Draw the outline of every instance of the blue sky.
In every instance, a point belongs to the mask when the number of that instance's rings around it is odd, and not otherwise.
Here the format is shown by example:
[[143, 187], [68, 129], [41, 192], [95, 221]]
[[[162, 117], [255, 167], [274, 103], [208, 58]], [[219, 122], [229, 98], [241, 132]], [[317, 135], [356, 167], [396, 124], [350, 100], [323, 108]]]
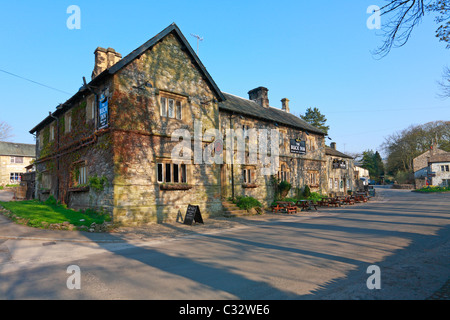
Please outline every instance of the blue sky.
[[[200, 59], [222, 91], [248, 98], [248, 91], [259, 86], [268, 87], [271, 106], [281, 107], [281, 98], [290, 98], [291, 113], [303, 114], [308, 107], [317, 107], [326, 117], [331, 128], [329, 134], [341, 152], [360, 152], [370, 149], [378, 151], [385, 137], [410, 125], [450, 119], [450, 101], [438, 97], [439, 89], [437, 84], [448, 61], [449, 50], [434, 37], [436, 26], [431, 16], [426, 17], [405, 46], [394, 50], [384, 59], [376, 59], [371, 53], [383, 41], [379, 31], [367, 29], [366, 22], [370, 15], [365, 12], [369, 5], [383, 5], [385, 1], [362, 1], [358, 0], [338, 1], [262, 1], [195, 1], [89, 1], [73, 0], [69, 1], [3, 1], [0, 13], [0, 69], [73, 94], [82, 86], [82, 77], [89, 79], [94, 65], [94, 51], [97, 46], [111, 47], [125, 56], [169, 25], [175, 22], [196, 50], [196, 40], [190, 33], [201, 35], [205, 39], [200, 44]], [[28, 131], [71, 96], [0, 72], [0, 121], [6, 121], [13, 129], [14, 136], [11, 141], [34, 144], [34, 138]], [[70, 15], [66, 12], [69, 5], [78, 5], [81, 10], [81, 30], [69, 30], [65, 23]]]

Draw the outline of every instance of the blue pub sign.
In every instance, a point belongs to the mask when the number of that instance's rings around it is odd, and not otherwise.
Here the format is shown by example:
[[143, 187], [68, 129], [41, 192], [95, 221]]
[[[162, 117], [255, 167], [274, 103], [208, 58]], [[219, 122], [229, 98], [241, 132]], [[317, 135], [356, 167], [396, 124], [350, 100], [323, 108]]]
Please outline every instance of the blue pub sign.
[[108, 104], [108, 98], [103, 94], [100, 95], [99, 108], [99, 125], [98, 129], [102, 129], [107, 128], [109, 123]]

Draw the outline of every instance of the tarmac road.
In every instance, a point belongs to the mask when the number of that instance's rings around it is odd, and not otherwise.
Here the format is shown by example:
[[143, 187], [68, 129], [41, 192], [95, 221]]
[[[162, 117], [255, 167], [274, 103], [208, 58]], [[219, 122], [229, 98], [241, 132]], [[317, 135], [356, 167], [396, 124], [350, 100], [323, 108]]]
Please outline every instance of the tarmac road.
[[[190, 299], [200, 300], [223, 299], [291, 300], [298, 299], [427, 299], [443, 286], [450, 277], [450, 194], [419, 194], [404, 190], [377, 189], [377, 199], [364, 204], [320, 209], [318, 213], [271, 216], [265, 221], [242, 224], [235, 228], [205, 232], [198, 228], [194, 234], [168, 239], [144, 239], [130, 241], [113, 234], [103, 235], [79, 233], [53, 233], [49, 238], [44, 230], [28, 232], [26, 237], [11, 234], [9, 222], [0, 220], [0, 299]], [[67, 289], [68, 265], [77, 265], [80, 269], [81, 289]], [[381, 289], [368, 289], [367, 280], [373, 274], [366, 272], [371, 265], [379, 267]], [[27, 232], [25, 227], [15, 232]]]

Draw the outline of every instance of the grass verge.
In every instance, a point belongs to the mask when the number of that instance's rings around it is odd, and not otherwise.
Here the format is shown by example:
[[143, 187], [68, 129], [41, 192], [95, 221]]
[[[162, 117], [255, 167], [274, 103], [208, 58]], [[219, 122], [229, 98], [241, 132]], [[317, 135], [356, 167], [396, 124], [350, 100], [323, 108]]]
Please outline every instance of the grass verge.
[[91, 210], [81, 211], [76, 211], [57, 204], [48, 204], [35, 200], [29, 200], [23, 201], [0, 202], [0, 206], [7, 210], [2, 213], [18, 223], [33, 227], [42, 228], [51, 228], [56, 225], [63, 225], [67, 226], [71, 225], [77, 229], [83, 229], [90, 226], [93, 223], [100, 224], [110, 220], [108, 215], [98, 213]]
[[413, 190], [413, 192], [427, 193], [444, 192], [450, 192], [450, 186], [446, 187], [434, 186], [427, 186], [420, 189]]

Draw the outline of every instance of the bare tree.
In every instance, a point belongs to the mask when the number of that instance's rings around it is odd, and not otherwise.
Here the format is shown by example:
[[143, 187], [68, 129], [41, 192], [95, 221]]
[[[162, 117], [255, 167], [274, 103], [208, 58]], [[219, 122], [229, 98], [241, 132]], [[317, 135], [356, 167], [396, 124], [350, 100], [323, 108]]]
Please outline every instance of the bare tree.
[[419, 24], [422, 18], [425, 14], [426, 8], [430, 1], [426, 5], [423, 0], [389, 0], [389, 3], [384, 6], [380, 9], [381, 13], [381, 16], [387, 16], [387, 23], [383, 24], [384, 39], [383, 43], [374, 53], [379, 56], [383, 57], [387, 55], [393, 47], [400, 47], [406, 44], [415, 26]]
[[[384, 39], [383, 43], [378, 49], [374, 51], [374, 55], [381, 57], [385, 56], [394, 48], [401, 47], [407, 43], [414, 29], [421, 21], [426, 14], [435, 14], [435, 21], [438, 26], [436, 32], [436, 36], [439, 40], [447, 43], [446, 49], [450, 49], [450, 0], [387, 0], [388, 3], [380, 9], [380, 14], [386, 18], [382, 28], [384, 35]], [[444, 68], [443, 80], [439, 83], [442, 91], [440, 96], [444, 98], [450, 97], [450, 71], [448, 67]]]
[[0, 141], [5, 141], [12, 137], [12, 129], [6, 122], [0, 121]]
[[438, 82], [439, 85], [441, 89], [441, 93], [438, 95], [443, 98], [447, 98], [450, 97], [450, 68], [448, 67], [444, 67], [443, 75], [442, 76], [442, 80]]

